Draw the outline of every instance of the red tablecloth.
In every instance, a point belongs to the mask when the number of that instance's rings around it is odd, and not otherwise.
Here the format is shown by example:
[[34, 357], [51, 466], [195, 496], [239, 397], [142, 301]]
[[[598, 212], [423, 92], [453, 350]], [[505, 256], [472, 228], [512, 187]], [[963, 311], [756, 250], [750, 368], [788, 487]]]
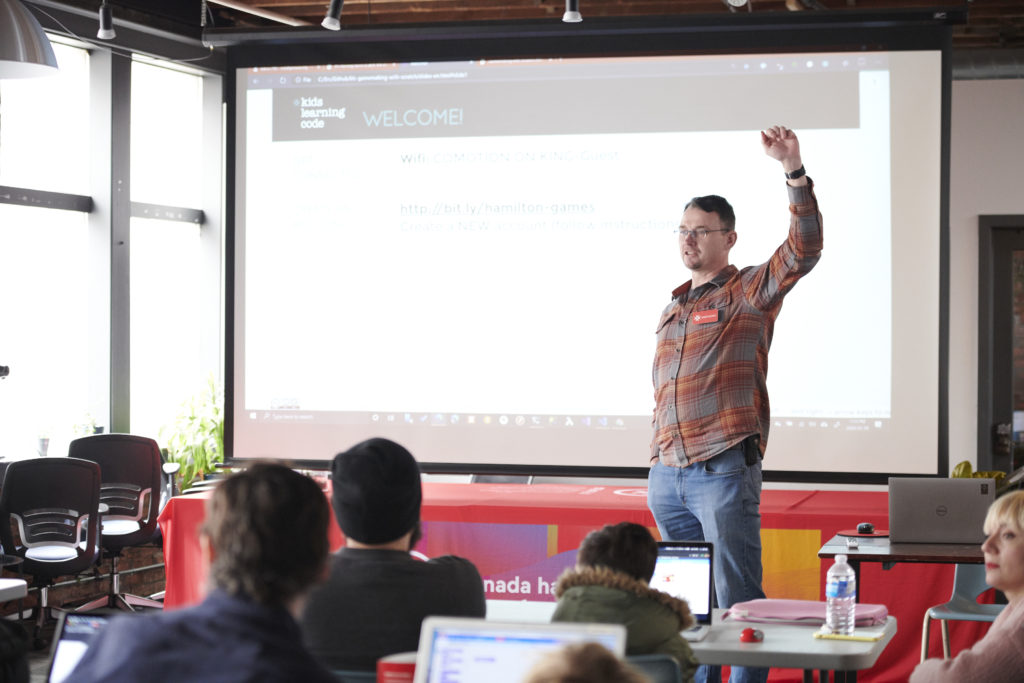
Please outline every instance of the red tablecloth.
[[[489, 599], [551, 600], [550, 588], [563, 569], [573, 564], [579, 541], [591, 530], [611, 522], [632, 521], [654, 528], [654, 521], [646, 505], [646, 487], [425, 483], [422, 516], [425, 537], [417, 549], [432, 557], [448, 553], [469, 557], [481, 571]], [[865, 521], [887, 529], [887, 493], [873, 492], [765, 490], [761, 505], [765, 592], [773, 598], [823, 599], [824, 578], [829, 562], [817, 559], [817, 549], [837, 532]], [[860, 599], [865, 602], [886, 604], [898, 621], [898, 632], [874, 668], [860, 677], [866, 681], [904, 681], [919, 658], [923, 611], [948, 599], [954, 570], [950, 565], [902, 564], [884, 572], [879, 564], [862, 565]], [[165, 604], [170, 609], [201, 600], [205, 578], [198, 542], [198, 529], [205, 515], [205, 494], [172, 498], [161, 515], [167, 577]], [[970, 645], [983, 635], [988, 625], [960, 622], [951, 625], [954, 652]], [[801, 680], [798, 671], [773, 670], [771, 681]], [[340, 547], [343, 537], [333, 521], [330, 530], [332, 550]], [[941, 654], [938, 625], [933, 628], [932, 654]]]

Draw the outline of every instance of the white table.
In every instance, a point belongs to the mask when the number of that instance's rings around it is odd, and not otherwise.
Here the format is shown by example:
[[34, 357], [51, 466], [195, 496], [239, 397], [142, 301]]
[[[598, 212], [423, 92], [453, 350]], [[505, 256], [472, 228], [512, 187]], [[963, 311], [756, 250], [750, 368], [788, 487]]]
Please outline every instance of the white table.
[[12, 578], [0, 578], [0, 602], [4, 602], [24, 598], [27, 594], [27, 584], [25, 580]]
[[[885, 624], [882, 637], [876, 641], [862, 641], [819, 639], [812, 637], [818, 627], [775, 624], [764, 624], [724, 619], [724, 610], [715, 610], [713, 627], [704, 641], [689, 643], [700, 664], [789, 668], [804, 669], [804, 681], [813, 681], [813, 671], [837, 671], [836, 681], [843, 680], [839, 672], [851, 672], [853, 676], [844, 676], [850, 680], [855, 680], [855, 671], [872, 667], [897, 631], [896, 619], [890, 616]], [[764, 641], [757, 643], [744, 643], [739, 640], [740, 632], [747, 627], [757, 628], [765, 634]]]
[[[890, 616], [885, 624], [882, 637], [876, 641], [860, 641], [819, 639], [812, 637], [818, 627], [775, 624], [763, 624], [724, 619], [725, 610], [715, 609], [713, 627], [704, 640], [689, 643], [700, 664], [803, 669], [805, 682], [813, 681], [813, 670], [836, 672], [835, 681], [856, 680], [856, 671], [872, 667], [897, 632], [896, 618]], [[496, 620], [548, 622], [555, 606], [555, 602], [513, 601], [487, 600], [487, 618]], [[761, 643], [744, 643], [739, 640], [740, 631], [748, 627], [758, 628], [766, 635]], [[823, 674], [821, 680], [828, 680]]]

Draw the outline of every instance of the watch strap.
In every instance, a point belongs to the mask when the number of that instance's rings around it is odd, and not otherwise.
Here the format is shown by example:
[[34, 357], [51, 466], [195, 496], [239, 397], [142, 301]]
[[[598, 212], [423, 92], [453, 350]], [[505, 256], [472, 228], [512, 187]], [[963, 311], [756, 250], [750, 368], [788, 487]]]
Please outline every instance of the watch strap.
[[790, 180], [794, 180], [802, 177], [807, 174], [805, 168], [802, 164], [799, 168], [791, 172], [786, 172], [785, 174], [786, 178]]

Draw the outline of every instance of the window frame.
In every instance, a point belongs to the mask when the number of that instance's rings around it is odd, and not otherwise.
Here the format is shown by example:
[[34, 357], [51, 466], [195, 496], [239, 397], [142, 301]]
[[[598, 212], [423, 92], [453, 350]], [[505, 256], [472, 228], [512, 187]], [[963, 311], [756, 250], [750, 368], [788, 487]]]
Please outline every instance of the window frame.
[[[0, 203], [19, 204], [41, 210], [67, 210], [88, 213], [88, 258], [97, 265], [91, 288], [89, 313], [107, 334], [89, 335], [90, 390], [88, 411], [112, 432], [131, 432], [130, 393], [130, 226], [132, 217], [157, 218], [200, 226], [202, 292], [217, 293], [200, 303], [201, 373], [196, 383], [211, 372], [218, 379], [223, 376], [223, 189], [224, 185], [223, 52], [206, 49], [199, 41], [139, 27], [118, 25], [118, 39], [109, 45], [85, 45], [89, 53], [91, 161], [89, 195], [45, 191], [35, 188], [0, 186]], [[123, 134], [131, 124], [131, 67], [134, 54], [166, 61], [170, 67], [189, 63], [202, 79], [202, 157], [196, 161], [203, 176], [202, 207], [181, 207], [132, 202], [130, 188], [130, 136]], [[35, 13], [52, 40], [83, 47], [75, 38], [94, 30], [95, 15], [74, 9], [48, 8], [47, 13]]]

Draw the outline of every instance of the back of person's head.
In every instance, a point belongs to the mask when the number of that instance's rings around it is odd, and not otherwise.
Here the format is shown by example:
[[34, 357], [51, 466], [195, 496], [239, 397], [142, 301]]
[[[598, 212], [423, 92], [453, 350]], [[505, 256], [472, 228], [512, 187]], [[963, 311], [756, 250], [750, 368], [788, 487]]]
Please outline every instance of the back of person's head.
[[267, 463], [256, 463], [226, 479], [216, 487], [210, 500], [203, 529], [211, 548], [210, 580], [213, 586], [233, 595], [245, 596], [262, 604], [283, 606], [306, 591], [322, 576], [329, 551], [327, 529], [330, 515], [325, 495], [313, 480], [282, 465]]
[[340, 528], [347, 537], [366, 545], [377, 545], [389, 543], [418, 528], [422, 495], [420, 469], [413, 456], [401, 445], [383, 438], [374, 438], [357, 444], [348, 450], [336, 455], [332, 465], [333, 507]]
[[707, 195], [692, 198], [684, 207], [684, 211], [692, 206], [709, 213], [716, 213], [721, 220], [723, 227], [728, 230], [734, 230], [736, 221], [735, 213], [733, 208], [725, 198], [718, 195]]
[[608, 525], [587, 535], [578, 549], [577, 565], [587, 567], [604, 567], [624, 573], [636, 579], [649, 582], [653, 575], [658, 553], [657, 543], [646, 527], [630, 522], [622, 522], [614, 525]]
[[1024, 532], [1024, 491], [1019, 490], [1002, 495], [992, 503], [987, 513], [983, 528], [986, 534], [990, 534], [996, 531], [1000, 525], [1004, 524], [1010, 527], [1018, 533]]
[[650, 679], [621, 660], [605, 647], [597, 643], [580, 643], [568, 645], [543, 656], [528, 673], [523, 683], [650, 683]]

